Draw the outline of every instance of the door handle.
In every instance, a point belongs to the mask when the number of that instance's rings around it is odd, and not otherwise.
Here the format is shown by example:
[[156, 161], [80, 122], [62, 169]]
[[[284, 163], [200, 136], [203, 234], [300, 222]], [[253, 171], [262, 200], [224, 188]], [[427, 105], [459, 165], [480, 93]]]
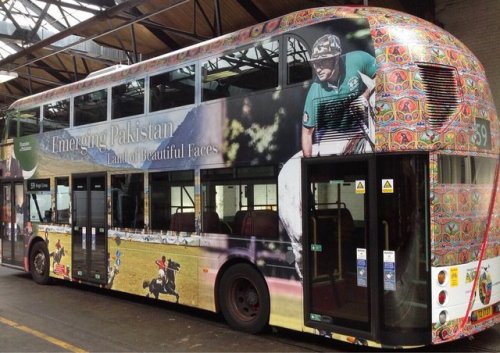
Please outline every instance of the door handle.
[[382, 223], [384, 227], [384, 248], [385, 250], [389, 250], [389, 225], [387, 221], [383, 220]]
[[81, 229], [82, 241], [82, 250], [86, 250], [86, 227], [82, 227]]

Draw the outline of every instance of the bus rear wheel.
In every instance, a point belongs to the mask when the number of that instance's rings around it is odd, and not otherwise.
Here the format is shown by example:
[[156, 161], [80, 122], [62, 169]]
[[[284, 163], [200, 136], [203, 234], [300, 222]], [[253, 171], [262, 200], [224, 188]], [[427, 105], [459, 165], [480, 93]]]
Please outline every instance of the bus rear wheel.
[[270, 302], [268, 290], [265, 282], [261, 274], [249, 265], [245, 264], [238, 264], [231, 267], [223, 274], [219, 289], [219, 294], [220, 306], [224, 317], [230, 326], [238, 330], [250, 333], [257, 333], [263, 330], [268, 324], [270, 309]]
[[50, 259], [46, 244], [42, 241], [39, 241], [34, 244], [30, 253], [30, 272], [34, 281], [39, 284], [47, 284], [49, 281], [50, 263]]

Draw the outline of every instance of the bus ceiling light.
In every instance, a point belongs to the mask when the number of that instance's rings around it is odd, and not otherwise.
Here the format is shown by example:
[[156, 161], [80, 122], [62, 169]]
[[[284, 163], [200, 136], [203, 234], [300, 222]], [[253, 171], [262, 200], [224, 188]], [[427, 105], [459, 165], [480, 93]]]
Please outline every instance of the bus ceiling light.
[[18, 77], [18, 73], [14, 72], [9, 72], [4, 70], [0, 70], [0, 83], [3, 83], [16, 78]]
[[441, 270], [438, 274], [438, 281], [439, 285], [444, 285], [446, 281], [446, 272], [443, 270]]
[[439, 317], [439, 322], [442, 326], [443, 325], [446, 323], [447, 319], [447, 312], [443, 310], [443, 311], [440, 312]]

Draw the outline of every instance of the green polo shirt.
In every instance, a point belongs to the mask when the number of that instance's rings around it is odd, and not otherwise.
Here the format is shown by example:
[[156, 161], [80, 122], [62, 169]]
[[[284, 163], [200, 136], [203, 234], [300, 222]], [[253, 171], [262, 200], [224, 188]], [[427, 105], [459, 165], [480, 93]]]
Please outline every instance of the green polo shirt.
[[303, 126], [309, 128], [315, 127], [317, 123], [317, 112], [319, 104], [326, 101], [333, 101], [341, 99], [347, 101], [354, 99], [365, 91], [366, 87], [361, 78], [360, 72], [370, 77], [374, 77], [377, 69], [376, 61], [373, 56], [363, 51], [353, 51], [345, 54], [341, 56], [339, 65], [341, 72], [338, 87], [334, 87], [325, 82], [314, 81], [309, 89], [304, 108], [304, 112], [308, 118], [303, 121]]

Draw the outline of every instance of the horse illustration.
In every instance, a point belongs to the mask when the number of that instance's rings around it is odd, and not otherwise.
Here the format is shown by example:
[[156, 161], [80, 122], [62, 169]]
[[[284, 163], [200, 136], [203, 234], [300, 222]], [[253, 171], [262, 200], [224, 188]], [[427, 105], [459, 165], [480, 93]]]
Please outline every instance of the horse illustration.
[[149, 292], [145, 295], [149, 298], [151, 294], [157, 299], [159, 298], [159, 294], [163, 294], [172, 295], [176, 297], [176, 303], [180, 302], [179, 301], [179, 294], [175, 291], [176, 287], [175, 280], [176, 274], [180, 269], [180, 264], [170, 259], [168, 259], [167, 265], [165, 271], [165, 276], [166, 278], [165, 283], [162, 278], [154, 278], [150, 281], [145, 280], [143, 283], [143, 288], [148, 288]]
[[58, 265], [60, 265], [61, 260], [65, 253], [64, 247], [63, 246], [53, 251], [49, 254], [51, 258], [52, 256], [53, 258], [53, 272], [56, 272], [56, 269]]
[[115, 264], [108, 269], [108, 282], [106, 286], [106, 288], [111, 289], [113, 285], [114, 280], [116, 276], [119, 272], [119, 267]]

